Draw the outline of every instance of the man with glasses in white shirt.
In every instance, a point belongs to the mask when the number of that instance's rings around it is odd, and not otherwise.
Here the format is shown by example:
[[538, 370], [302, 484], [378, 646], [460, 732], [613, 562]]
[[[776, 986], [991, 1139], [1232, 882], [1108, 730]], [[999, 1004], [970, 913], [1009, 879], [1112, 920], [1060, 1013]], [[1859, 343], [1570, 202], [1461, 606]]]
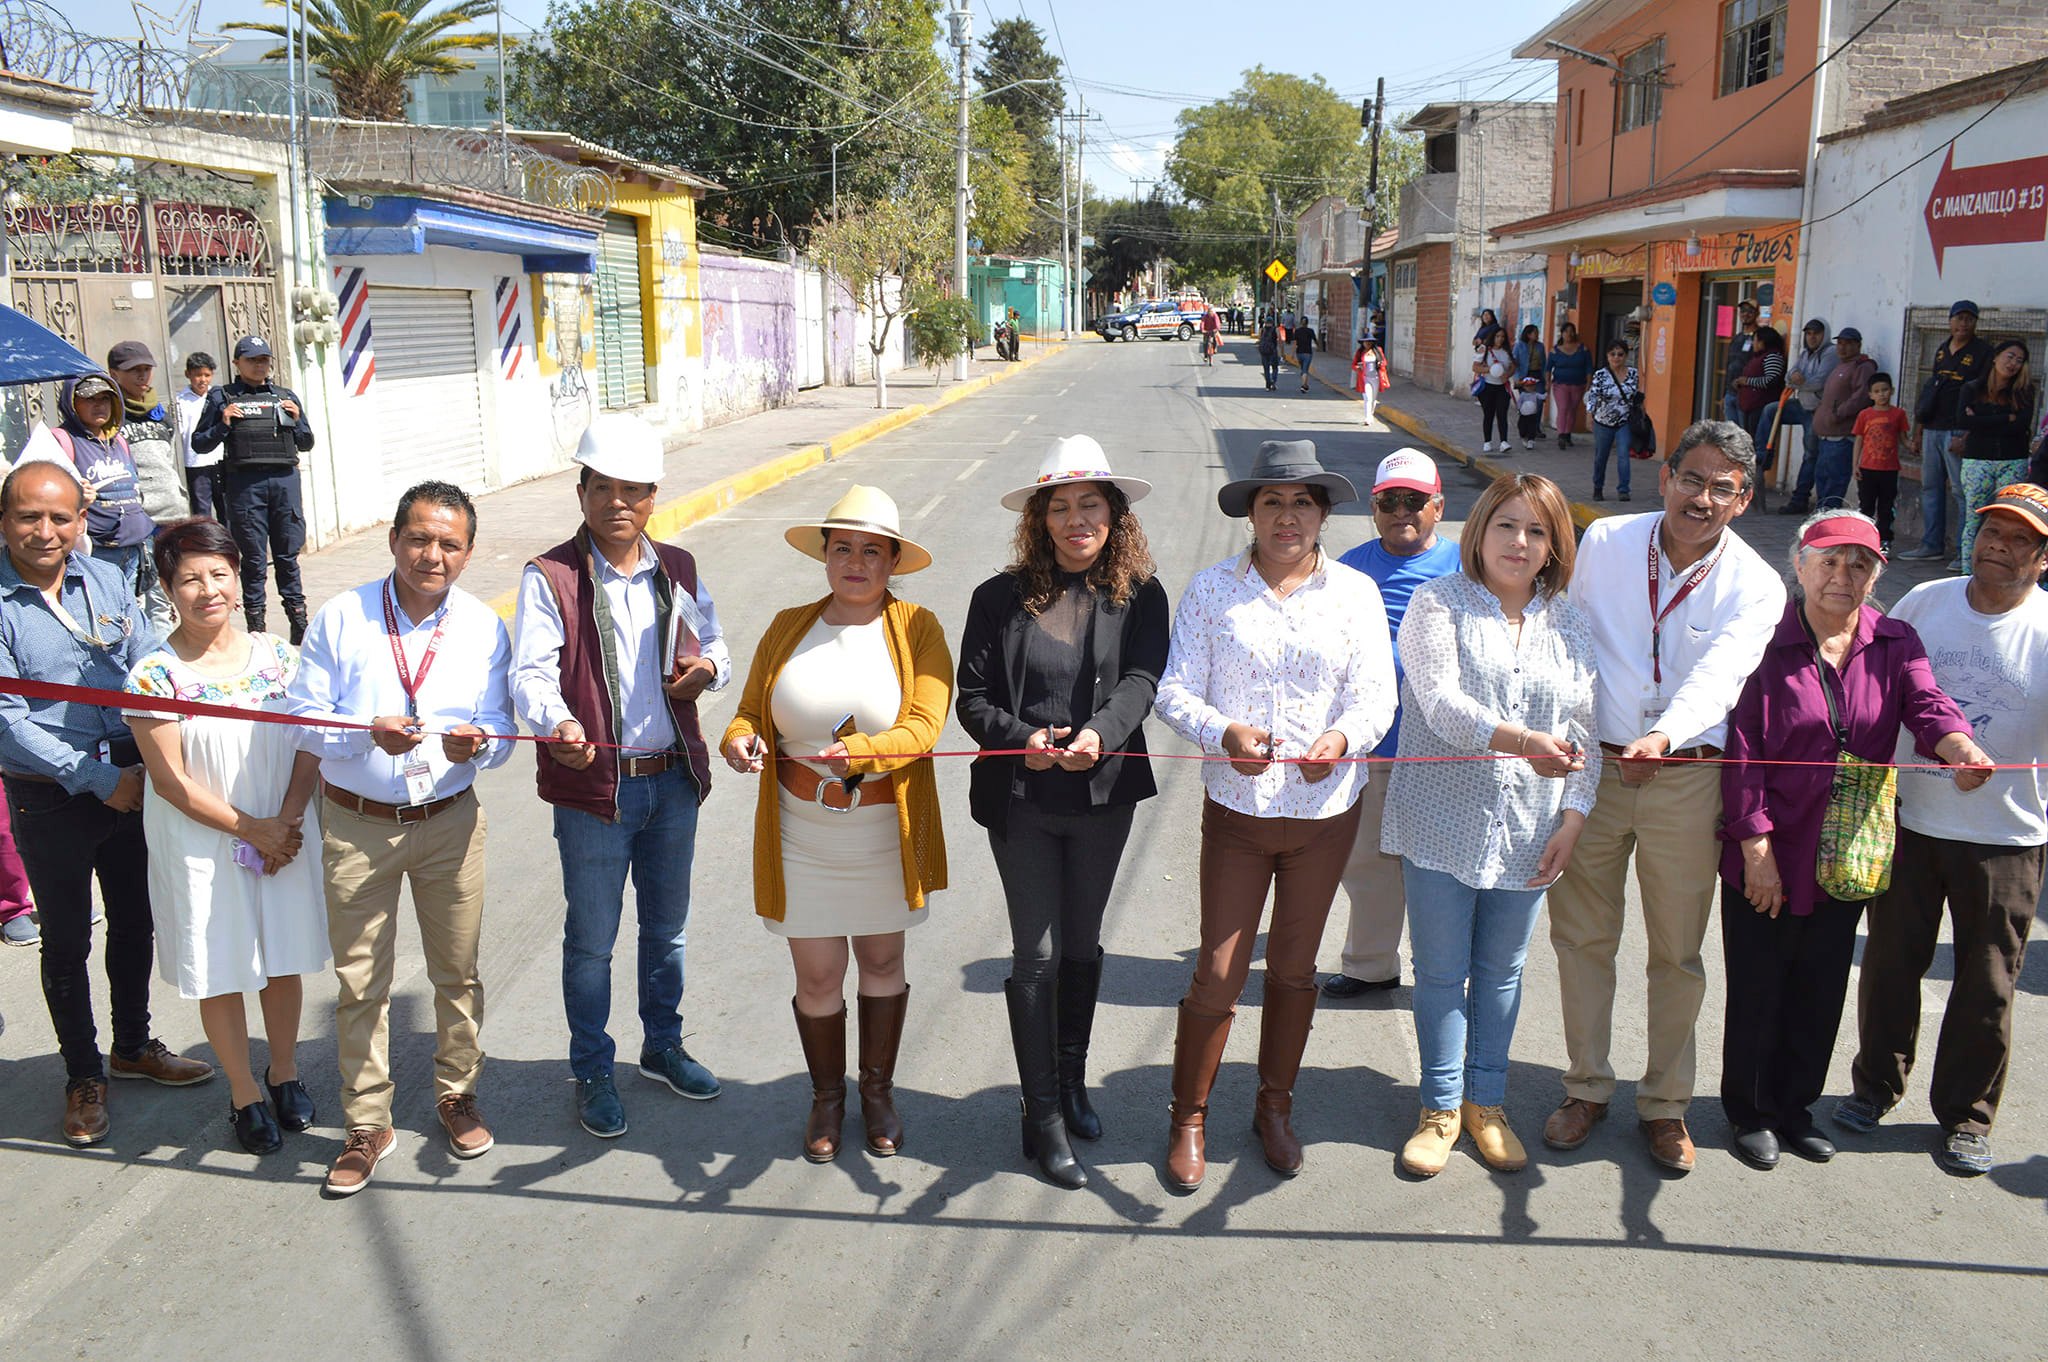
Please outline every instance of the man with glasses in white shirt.
[[1647, 1059], [1635, 1096], [1640, 1127], [1656, 1163], [1681, 1174], [1693, 1168], [1694, 1148], [1685, 1120], [1697, 1069], [1694, 1028], [1707, 986], [1700, 952], [1717, 894], [1720, 756], [1728, 714], [1778, 625], [1787, 597], [1781, 578], [1728, 527], [1750, 505], [1757, 466], [1752, 440], [1734, 421], [1701, 421], [1684, 430], [1660, 473], [1662, 511], [1597, 520], [1583, 538], [1569, 596], [1593, 624], [1599, 680], [1597, 718], [1604, 761], [1597, 799], [1571, 862], [1550, 893], [1551, 937], [1557, 953], [1569, 1064], [1564, 1076], [1565, 1100], [1545, 1124], [1545, 1143], [1567, 1151], [1584, 1144], [1611, 1102], [1617, 1084], [1609, 1056], [1618, 949], [1624, 922], [1628, 863], [1634, 857], [1648, 953]]
[[327, 882], [330, 941], [339, 989], [336, 1036], [346, 1139], [325, 1183], [328, 1195], [345, 1196], [360, 1190], [396, 1145], [387, 1031], [401, 881], [408, 880], [436, 1005], [435, 1085], [437, 1113], [455, 1157], [476, 1158], [494, 1145], [477, 1107], [483, 991], [478, 974], [486, 822], [472, 787], [477, 773], [510, 757], [513, 720], [509, 688], [511, 649], [506, 627], [489, 606], [454, 586], [474, 547], [477, 515], [468, 496], [451, 484], [429, 480], [403, 494], [389, 538], [395, 566], [390, 574], [331, 599], [311, 620], [290, 695], [291, 713], [314, 721], [340, 720], [370, 728], [311, 729], [305, 747], [321, 756], [323, 858]]

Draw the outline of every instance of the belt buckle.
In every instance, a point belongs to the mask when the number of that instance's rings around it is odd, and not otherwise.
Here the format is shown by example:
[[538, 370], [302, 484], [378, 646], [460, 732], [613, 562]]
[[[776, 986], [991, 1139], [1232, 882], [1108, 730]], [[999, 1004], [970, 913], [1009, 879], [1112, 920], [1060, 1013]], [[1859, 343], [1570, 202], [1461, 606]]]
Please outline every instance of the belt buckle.
[[430, 805], [426, 804], [395, 806], [396, 823], [401, 826], [407, 826], [425, 822], [430, 816]]
[[[846, 778], [821, 777], [814, 795], [814, 802], [820, 807], [829, 812], [840, 815], [849, 814], [860, 806], [860, 786], [848, 786]], [[845, 791], [848, 802], [844, 807], [833, 806], [826, 802], [827, 789], [836, 785]]]

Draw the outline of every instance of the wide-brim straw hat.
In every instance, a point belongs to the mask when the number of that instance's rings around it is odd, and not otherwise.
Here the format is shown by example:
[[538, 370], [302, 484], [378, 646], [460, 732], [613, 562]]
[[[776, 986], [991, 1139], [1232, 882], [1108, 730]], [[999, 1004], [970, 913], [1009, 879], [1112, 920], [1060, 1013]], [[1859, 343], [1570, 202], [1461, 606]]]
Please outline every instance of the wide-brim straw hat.
[[933, 558], [930, 552], [901, 533], [898, 508], [892, 498], [879, 488], [855, 484], [831, 506], [823, 519], [792, 526], [785, 531], [785, 540], [799, 551], [821, 562], [825, 559], [826, 533], [835, 529], [885, 536], [898, 542], [900, 552], [894, 571], [900, 574], [914, 573], [931, 565]]
[[1151, 490], [1151, 484], [1144, 479], [1113, 474], [1106, 454], [1096, 440], [1086, 435], [1057, 437], [1041, 461], [1038, 475], [1033, 482], [1002, 495], [1001, 504], [1007, 511], [1022, 512], [1039, 489], [1077, 482], [1100, 482], [1117, 486], [1132, 503], [1141, 499]]
[[1261, 486], [1300, 484], [1324, 487], [1332, 505], [1356, 500], [1358, 495], [1353, 484], [1343, 475], [1328, 471], [1320, 463], [1312, 440], [1264, 441], [1247, 475], [1223, 485], [1218, 492], [1218, 505], [1225, 515], [1241, 519], [1248, 515], [1250, 499]]

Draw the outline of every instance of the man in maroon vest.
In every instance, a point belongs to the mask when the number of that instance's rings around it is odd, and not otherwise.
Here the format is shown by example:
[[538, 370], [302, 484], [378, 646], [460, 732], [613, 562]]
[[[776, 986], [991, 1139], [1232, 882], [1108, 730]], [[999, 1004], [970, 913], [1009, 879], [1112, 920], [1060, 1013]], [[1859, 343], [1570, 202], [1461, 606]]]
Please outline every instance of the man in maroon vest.
[[540, 736], [537, 788], [553, 809], [567, 907], [563, 945], [563, 985], [580, 1121], [595, 1136], [614, 1139], [628, 1128], [613, 1076], [615, 1048], [608, 1031], [612, 963], [629, 871], [637, 891], [641, 1074], [690, 1099], [716, 1098], [720, 1083], [680, 1044], [685, 935], [698, 808], [709, 791], [710, 769], [695, 700], [730, 680], [730, 659], [712, 602], [688, 551], [650, 541], [645, 532], [663, 467], [663, 448], [653, 428], [631, 416], [610, 413], [593, 420], [577, 451], [582, 526], [572, 538], [532, 560], [524, 569], [518, 602], [513, 690], [520, 716]]

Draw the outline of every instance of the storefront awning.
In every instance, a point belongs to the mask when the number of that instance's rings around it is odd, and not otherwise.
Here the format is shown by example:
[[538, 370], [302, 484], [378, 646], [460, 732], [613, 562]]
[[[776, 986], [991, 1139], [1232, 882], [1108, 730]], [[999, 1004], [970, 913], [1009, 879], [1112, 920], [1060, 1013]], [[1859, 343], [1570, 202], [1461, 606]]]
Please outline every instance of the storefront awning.
[[396, 255], [421, 254], [429, 245], [520, 255], [528, 273], [594, 274], [598, 237], [597, 226], [584, 230], [465, 205], [408, 196], [375, 196], [364, 202], [329, 196], [325, 201], [325, 248], [330, 256]]
[[1689, 181], [1496, 226], [1490, 232], [1505, 250], [1528, 253], [1567, 249], [1626, 249], [1650, 240], [1672, 240], [1692, 235], [1707, 236], [1798, 221], [1802, 206], [1802, 177], [1798, 171], [1758, 171], [1754, 172], [1718, 172]]

